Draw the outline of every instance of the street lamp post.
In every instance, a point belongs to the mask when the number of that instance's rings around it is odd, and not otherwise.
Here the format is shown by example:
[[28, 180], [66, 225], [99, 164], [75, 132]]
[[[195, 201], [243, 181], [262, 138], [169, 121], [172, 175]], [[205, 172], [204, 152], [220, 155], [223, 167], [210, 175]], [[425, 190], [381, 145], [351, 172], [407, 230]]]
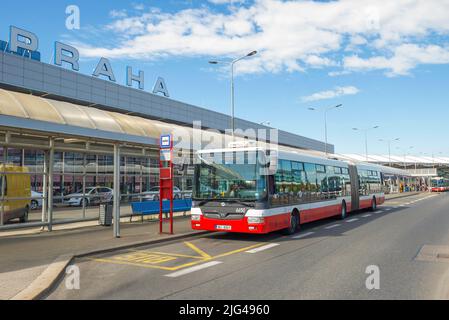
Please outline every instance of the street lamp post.
[[380, 127], [376, 125], [376, 126], [371, 127], [367, 128], [351, 128], [355, 131], [360, 131], [364, 132], [365, 140], [365, 147], [366, 161], [368, 161], [368, 131], [379, 128]]
[[404, 154], [404, 170], [408, 169], [407, 168], [406, 162], [406, 158], [408, 153], [407, 150], [410, 150], [414, 148], [414, 146], [410, 146], [407, 148], [403, 149], [399, 147], [398, 147], [395, 149], [402, 150]]
[[[333, 109], [336, 109], [342, 107], [342, 104], [337, 104], [339, 105], [329, 107], [325, 109], [324, 110], [324, 118], [325, 136], [325, 151], [326, 157], [328, 154], [328, 147], [327, 149], [328, 143], [327, 124], [327, 112]], [[311, 107], [307, 109], [313, 111], [318, 111], [318, 109], [316, 108]]]
[[220, 63], [228, 64], [230, 65], [231, 77], [231, 119], [232, 137], [234, 141], [235, 121], [235, 116], [234, 112], [235, 108], [234, 101], [234, 65], [239, 61], [257, 54], [257, 51], [252, 51], [246, 55], [233, 60], [229, 62], [221, 61], [217, 60], [209, 61], [210, 64], [222, 64]]
[[391, 142], [398, 141], [401, 139], [399, 138], [395, 138], [397, 139], [379, 139], [379, 141], [383, 142], [387, 142], [388, 144], [388, 150], [389, 160], [389, 164], [390, 168], [392, 166], [391, 159]]

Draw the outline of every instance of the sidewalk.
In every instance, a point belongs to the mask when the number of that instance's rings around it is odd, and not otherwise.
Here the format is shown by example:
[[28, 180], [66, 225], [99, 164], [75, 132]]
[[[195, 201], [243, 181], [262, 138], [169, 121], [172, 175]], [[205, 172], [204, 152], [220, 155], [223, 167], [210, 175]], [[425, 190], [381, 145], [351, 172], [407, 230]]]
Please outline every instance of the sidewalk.
[[385, 195], [385, 199], [386, 201], [394, 199], [406, 197], [411, 196], [428, 193], [429, 192], [403, 192], [405, 193], [401, 193], [387, 194]]
[[[61, 230], [36, 234], [12, 236], [0, 238], [0, 299], [9, 299], [27, 287], [57, 258], [62, 255], [69, 254], [76, 255], [86, 252], [141, 242], [173, 237], [167, 234], [159, 235], [159, 224], [154, 222], [121, 223], [121, 239], [113, 238], [112, 227], [94, 226], [70, 230]], [[174, 235], [185, 235], [198, 233], [191, 229], [189, 216], [187, 217], [179, 217], [174, 220]], [[168, 224], [163, 226], [168, 230]]]

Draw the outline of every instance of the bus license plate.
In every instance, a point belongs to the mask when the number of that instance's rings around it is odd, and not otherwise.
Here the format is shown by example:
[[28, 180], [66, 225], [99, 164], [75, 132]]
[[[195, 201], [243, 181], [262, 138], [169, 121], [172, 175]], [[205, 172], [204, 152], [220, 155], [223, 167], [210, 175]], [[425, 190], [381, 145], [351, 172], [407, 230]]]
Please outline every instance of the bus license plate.
[[218, 230], [231, 230], [232, 228], [231, 226], [227, 225], [217, 225], [214, 227]]

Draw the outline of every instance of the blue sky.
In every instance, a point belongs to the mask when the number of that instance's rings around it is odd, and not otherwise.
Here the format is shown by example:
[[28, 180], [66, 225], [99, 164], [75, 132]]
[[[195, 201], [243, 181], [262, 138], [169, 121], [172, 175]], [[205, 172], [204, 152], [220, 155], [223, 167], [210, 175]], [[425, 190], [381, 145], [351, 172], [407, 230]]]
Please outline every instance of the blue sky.
[[[412, 145], [411, 153], [442, 154], [449, 157], [448, 128], [449, 74], [449, 1], [414, 1], [402, 0], [379, 5], [380, 1], [282, 1], [278, 0], [242, 1], [213, 0], [207, 1], [184, 0], [120, 1], [73, 1], [37, 1], [1, 2], [0, 39], [8, 39], [9, 26], [14, 25], [34, 32], [39, 36], [43, 63], [51, 61], [53, 42], [57, 40], [77, 46], [81, 53], [81, 73], [90, 74], [101, 56], [110, 58], [118, 83], [124, 84], [126, 65], [145, 71], [146, 90], [150, 90], [158, 75], [165, 78], [171, 98], [225, 113], [229, 113], [229, 79], [223, 67], [209, 65], [207, 61], [214, 58], [229, 59], [258, 49], [259, 55], [238, 63], [236, 82], [236, 116], [257, 122], [270, 121], [271, 126], [324, 141], [323, 112], [308, 111], [308, 107], [322, 108], [342, 103], [343, 108], [328, 113], [329, 140], [340, 153], [364, 153], [364, 136], [351, 128], [380, 126], [369, 133], [369, 152], [377, 154], [387, 154], [386, 144], [377, 140], [400, 138], [392, 147], [393, 154], [401, 154]], [[67, 30], [65, 8], [73, 3], [80, 8], [81, 30]]]

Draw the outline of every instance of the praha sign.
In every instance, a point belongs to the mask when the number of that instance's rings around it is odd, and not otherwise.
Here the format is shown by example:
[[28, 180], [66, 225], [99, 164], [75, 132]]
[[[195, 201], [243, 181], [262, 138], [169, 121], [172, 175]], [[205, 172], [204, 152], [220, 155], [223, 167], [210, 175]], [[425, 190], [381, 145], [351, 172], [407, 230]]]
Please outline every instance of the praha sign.
[[[0, 50], [13, 53], [40, 61], [40, 55], [38, 52], [39, 40], [35, 33], [10, 25], [9, 43], [4, 42], [0, 43]], [[54, 64], [60, 66], [64, 64], [70, 66], [72, 70], [79, 71], [79, 52], [75, 47], [56, 41], [55, 40], [54, 51]], [[102, 57], [99, 61], [92, 75], [96, 77], [102, 76], [112, 81], [117, 82], [110, 62], [107, 58]], [[126, 66], [126, 86], [133, 86], [133, 83], [137, 83], [139, 89], [144, 90], [144, 72], [140, 71], [136, 74], [134, 74], [131, 66]], [[169, 93], [163, 77], [158, 77], [152, 91], [155, 94], [162, 93], [165, 97], [169, 97]]]

